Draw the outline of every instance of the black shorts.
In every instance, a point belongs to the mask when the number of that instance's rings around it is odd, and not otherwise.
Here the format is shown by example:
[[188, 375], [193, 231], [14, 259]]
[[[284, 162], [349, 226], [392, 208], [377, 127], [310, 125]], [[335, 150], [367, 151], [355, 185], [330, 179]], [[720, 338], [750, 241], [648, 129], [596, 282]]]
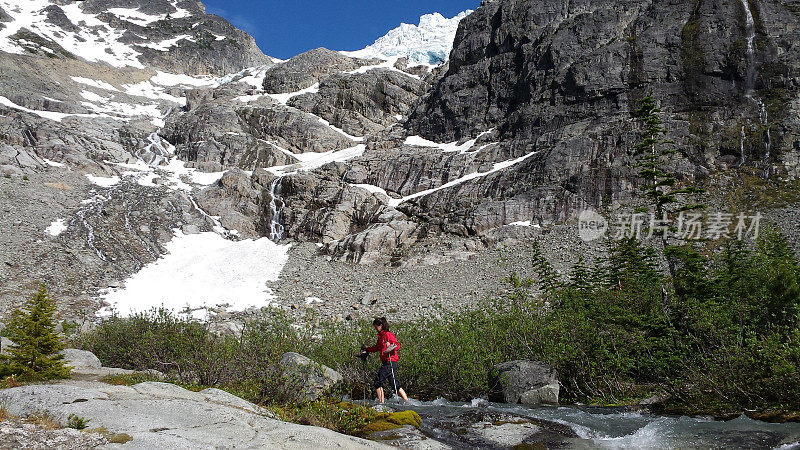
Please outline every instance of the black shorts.
[[398, 364], [397, 362], [384, 362], [377, 372], [373, 385], [374, 389], [382, 388], [387, 379], [391, 388], [396, 390], [402, 388], [399, 379], [397, 378]]

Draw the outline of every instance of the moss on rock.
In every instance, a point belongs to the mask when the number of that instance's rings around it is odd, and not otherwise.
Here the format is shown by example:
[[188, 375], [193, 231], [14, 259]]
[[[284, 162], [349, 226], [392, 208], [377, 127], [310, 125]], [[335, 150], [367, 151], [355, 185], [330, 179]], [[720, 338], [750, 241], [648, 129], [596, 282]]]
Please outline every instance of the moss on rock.
[[385, 431], [399, 428], [403, 426], [410, 425], [420, 429], [422, 422], [421, 417], [413, 410], [391, 413], [381, 413], [376, 416], [376, 420], [366, 426], [361, 430], [365, 434], [369, 434], [380, 431]]

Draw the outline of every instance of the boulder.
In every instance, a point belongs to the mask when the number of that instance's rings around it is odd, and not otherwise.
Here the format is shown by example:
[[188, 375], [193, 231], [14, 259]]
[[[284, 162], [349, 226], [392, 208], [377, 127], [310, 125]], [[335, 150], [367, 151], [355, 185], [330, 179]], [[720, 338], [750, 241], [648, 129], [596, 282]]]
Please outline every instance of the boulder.
[[1, 337], [0, 340], [0, 354], [7, 355], [8, 355], [8, 350], [10, 346], [14, 344], [11, 340], [5, 337]]
[[101, 362], [97, 356], [91, 352], [77, 349], [66, 349], [59, 353], [64, 354], [64, 360], [65, 364], [74, 368], [79, 369], [87, 368], [88, 369], [100, 369], [102, 366]]
[[494, 401], [508, 403], [532, 405], [547, 404], [558, 404], [559, 383], [555, 369], [551, 366], [543, 362], [530, 360], [515, 360], [501, 363], [494, 366], [494, 370], [489, 375], [489, 400]]
[[301, 395], [305, 400], [312, 401], [320, 397], [325, 390], [329, 389], [338, 383], [342, 381], [342, 376], [336, 371], [326, 366], [316, 363], [309, 358], [294, 352], [287, 352], [281, 358], [277, 365], [275, 373], [277, 376], [281, 377], [280, 381], [285, 388], [298, 390]]

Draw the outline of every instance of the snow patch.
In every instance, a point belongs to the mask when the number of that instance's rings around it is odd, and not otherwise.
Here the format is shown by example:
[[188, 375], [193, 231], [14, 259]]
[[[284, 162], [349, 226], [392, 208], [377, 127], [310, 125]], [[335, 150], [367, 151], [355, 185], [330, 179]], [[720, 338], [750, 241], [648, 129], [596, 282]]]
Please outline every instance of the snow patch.
[[185, 308], [194, 309], [206, 307], [222, 306], [231, 311], [239, 311], [252, 307], [268, 306], [274, 297], [272, 293], [266, 286], [267, 282], [276, 281], [288, 259], [289, 245], [279, 245], [267, 239], [232, 241], [212, 232], [186, 235], [176, 229], [174, 238], [166, 244], [167, 253], [129, 278], [122, 289], [105, 293], [102, 298], [111, 305], [101, 310], [97, 315], [108, 316], [115, 312], [125, 315], [160, 307], [178, 311]]
[[57, 162], [44, 158], [41, 159], [48, 165], [52, 167], [58, 167], [60, 168], [65, 167], [65, 164]]
[[191, 76], [183, 74], [172, 74], [158, 71], [156, 75], [151, 78], [151, 82], [164, 86], [204, 87], [215, 87], [219, 84], [217, 80], [209, 76]]
[[399, 57], [389, 57], [389, 59], [381, 63], [373, 65], [362, 66], [355, 70], [346, 72], [346, 73], [351, 74], [361, 74], [366, 73], [372, 70], [379, 69], [387, 69], [392, 71], [397, 72], [406, 76], [417, 79], [422, 79], [418, 76], [413, 74], [408, 73], [398, 69], [394, 66], [398, 58]]
[[45, 10], [52, 3], [46, 0], [0, 0], [0, 5], [12, 18], [0, 32], [0, 51], [18, 54], [28, 53], [23, 47], [10, 38], [24, 28], [48, 40], [56, 43], [69, 52], [89, 61], [106, 63], [117, 68], [128, 66], [139, 68], [145, 68], [138, 60], [139, 53], [130, 46], [119, 42], [126, 30], [115, 29], [99, 19], [96, 14], [85, 13], [81, 8], [83, 1], [58, 5], [64, 12], [69, 21], [76, 26], [75, 30], [66, 30], [49, 22]]
[[137, 9], [127, 8], [109, 8], [108, 11], [123, 20], [142, 26], [146, 26], [157, 21], [166, 19], [168, 15], [152, 15], [141, 12]]
[[366, 144], [359, 144], [353, 147], [337, 151], [333, 151], [322, 153], [291, 154], [302, 161], [299, 163], [282, 166], [276, 166], [265, 169], [276, 175], [281, 176], [291, 174], [300, 171], [307, 171], [312, 170], [332, 162], [342, 162], [362, 155], [366, 148]]
[[192, 42], [196, 42], [194, 38], [189, 35], [181, 35], [174, 38], [152, 43], [146, 43], [136, 44], [136, 45], [153, 49], [164, 52], [169, 51], [170, 47], [176, 46], [179, 41], [184, 40]]
[[103, 177], [97, 176], [90, 174], [85, 174], [88, 180], [92, 183], [102, 187], [111, 187], [117, 184], [121, 181], [120, 177], [116, 176], [108, 177]]
[[125, 93], [129, 95], [143, 97], [155, 100], [164, 100], [176, 103], [182, 106], [186, 105], [186, 99], [182, 97], [177, 97], [165, 92], [163, 88], [154, 86], [150, 81], [144, 81], [134, 84], [126, 84], [122, 85]]
[[65, 222], [65, 219], [60, 219], [60, 218], [55, 220], [46, 228], [45, 232], [50, 236], [55, 237], [59, 235], [65, 231], [68, 227]]
[[510, 226], [531, 227], [537, 228], [541, 228], [542, 227], [538, 224], [533, 223], [529, 220], [527, 221], [520, 221], [514, 222], [507, 224]]
[[382, 188], [381, 187], [369, 184], [353, 184], [352, 186], [364, 189], [372, 193], [380, 193], [388, 196], [387, 192]]
[[467, 141], [460, 145], [455, 142], [442, 144], [431, 141], [418, 136], [409, 136], [405, 139], [404, 144], [407, 145], [438, 148], [444, 152], [453, 152], [457, 151], [463, 153], [467, 152], [475, 143], [477, 139], [472, 139]]
[[287, 102], [293, 97], [304, 94], [309, 93], [317, 93], [319, 90], [319, 83], [316, 83], [311, 86], [307, 88], [295, 92], [280, 94], [266, 94], [268, 95], [282, 104], [286, 105]]
[[[445, 152], [453, 152], [457, 151], [463, 154], [469, 152], [472, 148], [477, 140], [486, 135], [494, 131], [494, 129], [490, 129], [479, 134], [476, 138], [465, 141], [464, 143], [459, 145], [456, 141], [449, 143], [437, 143], [426, 139], [420, 136], [409, 136], [405, 139], [404, 144], [407, 145], [437, 148]], [[487, 144], [480, 147], [478, 150], [481, 150], [491, 144]]]
[[69, 114], [50, 111], [32, 110], [16, 104], [6, 97], [4, 96], [0, 96], [0, 104], [11, 108], [37, 115], [43, 118], [60, 122], [65, 118], [70, 116], [81, 117], [108, 117], [100, 114]]
[[264, 77], [268, 69], [274, 66], [270, 65], [264, 65], [262, 66], [249, 67], [238, 72], [226, 75], [218, 79], [217, 81], [220, 85], [232, 82], [239, 82], [248, 84], [256, 88], [261, 89]]
[[252, 95], [246, 95], [233, 98], [243, 103], [247, 103], [252, 102], [264, 97], [265, 97], [269, 96], [265, 94], [256, 94]]
[[106, 90], [119, 92], [119, 89], [108, 83], [103, 81], [97, 80], [82, 77], [74, 76], [69, 77], [75, 82], [102, 89]]

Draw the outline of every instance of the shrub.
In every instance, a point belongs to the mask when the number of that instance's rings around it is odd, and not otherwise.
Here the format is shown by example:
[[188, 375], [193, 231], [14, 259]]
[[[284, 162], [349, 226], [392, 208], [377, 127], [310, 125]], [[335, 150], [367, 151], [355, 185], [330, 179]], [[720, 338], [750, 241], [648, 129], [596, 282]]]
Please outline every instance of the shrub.
[[332, 399], [325, 399], [299, 405], [274, 406], [269, 409], [281, 419], [306, 425], [321, 426], [342, 433], [354, 435], [360, 435], [368, 425], [378, 420], [380, 414], [370, 408], [347, 402], [342, 402]]
[[73, 429], [82, 430], [88, 427], [88, 423], [90, 420], [74, 414], [70, 414], [68, 417], [66, 426]]

